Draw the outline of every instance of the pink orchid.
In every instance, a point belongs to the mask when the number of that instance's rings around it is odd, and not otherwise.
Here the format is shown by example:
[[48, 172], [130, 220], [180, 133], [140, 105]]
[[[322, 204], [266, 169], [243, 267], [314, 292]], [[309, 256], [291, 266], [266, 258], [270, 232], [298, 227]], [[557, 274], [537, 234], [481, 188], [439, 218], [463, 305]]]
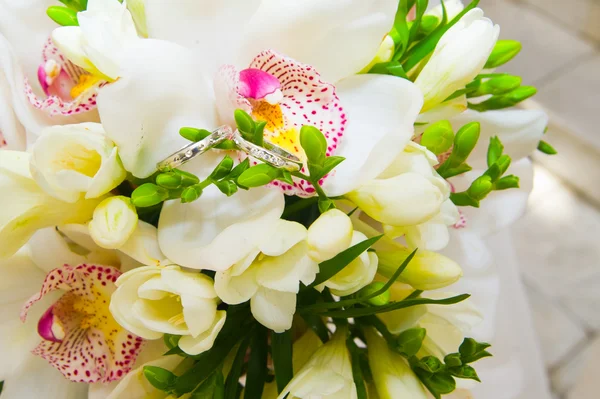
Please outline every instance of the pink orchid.
[[[325, 136], [328, 144], [327, 155], [333, 155], [344, 134], [347, 119], [342, 105], [337, 95], [335, 86], [324, 81], [314, 67], [302, 63], [271, 50], [267, 50], [255, 57], [247, 70], [238, 71], [232, 64], [221, 67], [215, 80], [215, 89], [220, 117], [232, 125], [231, 117], [234, 109], [239, 108], [249, 113], [257, 120], [266, 121], [265, 139], [304, 160], [306, 157], [300, 145], [299, 135], [301, 126], [308, 125], [318, 128]], [[295, 178], [293, 185], [277, 182], [272, 183], [289, 195], [310, 196], [315, 194], [314, 188], [307, 181]]]
[[38, 323], [38, 333], [44, 340], [31, 352], [46, 360], [71, 381], [91, 383], [98, 382], [109, 382], [119, 380], [130, 371], [142, 346], [143, 340], [124, 329], [115, 321], [109, 310], [110, 297], [116, 289], [115, 282], [122, 272], [113, 267], [83, 264], [76, 267], [65, 265], [48, 273], [39, 293], [33, 296], [24, 306], [21, 313], [21, 320], [25, 321], [31, 307], [47, 295], [58, 290], [64, 291], [63, 295], [43, 314]]

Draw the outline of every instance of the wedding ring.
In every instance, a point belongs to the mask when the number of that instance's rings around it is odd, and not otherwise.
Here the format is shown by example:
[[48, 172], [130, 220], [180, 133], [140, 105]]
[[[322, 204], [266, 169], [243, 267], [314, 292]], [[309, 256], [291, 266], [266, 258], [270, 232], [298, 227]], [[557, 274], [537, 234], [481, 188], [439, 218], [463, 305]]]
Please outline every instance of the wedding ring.
[[206, 152], [232, 137], [232, 129], [228, 126], [225, 125], [218, 128], [208, 136], [201, 140], [190, 144], [183, 147], [179, 150], [169, 156], [164, 160], [157, 164], [157, 169], [160, 171], [166, 171], [174, 169], [188, 162], [195, 157]]
[[299, 158], [278, 146], [275, 145], [265, 140], [263, 143], [264, 147], [261, 147], [250, 142], [244, 139], [239, 131], [237, 129], [233, 134], [232, 140], [240, 150], [257, 159], [274, 167], [287, 170], [291, 172], [299, 171], [303, 167], [303, 163]]

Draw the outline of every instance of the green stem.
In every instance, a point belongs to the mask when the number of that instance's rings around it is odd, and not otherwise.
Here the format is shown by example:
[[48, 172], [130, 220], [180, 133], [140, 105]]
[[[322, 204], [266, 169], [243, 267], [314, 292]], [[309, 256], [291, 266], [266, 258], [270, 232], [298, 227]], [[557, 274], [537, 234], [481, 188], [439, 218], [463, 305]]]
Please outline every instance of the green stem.
[[323, 200], [329, 199], [329, 198], [323, 190], [318, 181], [316, 182], [312, 181], [311, 177], [300, 172], [293, 172], [292, 175], [299, 178], [303, 179], [309, 182], [315, 189], [320, 199], [325, 199]]

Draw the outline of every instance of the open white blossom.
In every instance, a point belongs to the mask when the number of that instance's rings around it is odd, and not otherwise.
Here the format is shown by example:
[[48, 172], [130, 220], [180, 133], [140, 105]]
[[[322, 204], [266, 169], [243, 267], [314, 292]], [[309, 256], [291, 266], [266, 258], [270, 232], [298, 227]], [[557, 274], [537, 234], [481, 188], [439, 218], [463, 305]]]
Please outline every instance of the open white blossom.
[[105, 135], [101, 124], [95, 123], [85, 123], [75, 125], [55, 126], [47, 128], [34, 144], [32, 149], [31, 166], [31, 172], [37, 183], [51, 195], [63, 201], [70, 202], [77, 202], [83, 194], [86, 199], [100, 197], [106, 194], [119, 185], [127, 177], [118, 155], [118, 149]]

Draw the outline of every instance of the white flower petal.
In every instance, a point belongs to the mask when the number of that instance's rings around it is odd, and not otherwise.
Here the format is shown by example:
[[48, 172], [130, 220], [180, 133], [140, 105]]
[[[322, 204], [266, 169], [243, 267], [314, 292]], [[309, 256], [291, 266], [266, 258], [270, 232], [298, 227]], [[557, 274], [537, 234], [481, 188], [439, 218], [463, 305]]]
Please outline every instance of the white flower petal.
[[335, 155], [346, 157], [324, 184], [324, 188], [330, 196], [343, 195], [377, 176], [386, 169], [413, 136], [413, 126], [422, 104], [422, 94], [414, 84], [406, 80], [388, 76], [374, 75], [359, 75], [342, 80], [336, 84], [341, 103], [345, 108], [348, 118], [348, 122], [345, 134]]
[[183, 307], [183, 315], [191, 337], [196, 338], [201, 334], [207, 331], [213, 324], [217, 313], [215, 300], [205, 299], [186, 294], [181, 296], [181, 303]]
[[251, 300], [251, 310], [253, 315], [258, 322], [277, 333], [283, 332], [291, 328], [293, 318], [296, 308], [296, 294], [294, 293], [277, 291], [266, 288], [260, 288]]
[[248, 301], [257, 291], [259, 287], [256, 281], [256, 268], [250, 268], [240, 275], [238, 276], [233, 276], [230, 271], [217, 272], [215, 276], [215, 289], [218, 296], [222, 301], [228, 304], [239, 304]]
[[259, 248], [262, 253], [266, 255], [275, 257], [283, 254], [301, 241], [305, 240], [307, 236], [307, 229], [301, 224], [284, 220], [279, 220], [274, 227], [274, 230], [272, 234], [265, 242], [261, 244]]
[[260, 261], [256, 262], [255, 266], [258, 270], [256, 278], [258, 282], [261, 286], [275, 290], [289, 292], [298, 293], [299, 289], [300, 281], [311, 283], [315, 278], [318, 271], [318, 264], [307, 255], [308, 251], [307, 244], [303, 242], [298, 244], [282, 255], [274, 257], [267, 257]]
[[137, 42], [128, 48], [127, 53], [123, 60], [121, 78], [116, 82], [99, 89], [98, 107], [107, 136], [117, 144], [122, 162], [126, 169], [137, 177], [145, 178], [155, 172], [157, 163], [189, 142], [179, 136], [179, 128], [187, 126], [211, 129], [217, 127], [216, 114], [214, 107], [214, 95], [206, 77], [202, 76], [200, 63], [189, 50], [175, 44], [157, 40], [148, 39]]
[[212, 348], [214, 342], [225, 323], [226, 319], [226, 311], [218, 311], [211, 327], [205, 332], [197, 337], [185, 336], [180, 339], [179, 346], [184, 352], [190, 355], [197, 355], [206, 351]]
[[353, 227], [351, 219], [343, 212], [337, 209], [332, 209], [321, 215], [308, 229], [308, 238], [309, 254], [315, 261], [319, 263], [332, 258], [343, 251], [350, 247], [353, 234]]
[[185, 272], [180, 270], [179, 268], [167, 267], [161, 271], [162, 280], [169, 286], [170, 291], [182, 295], [195, 296], [199, 298], [208, 299], [216, 298], [217, 295], [214, 288], [214, 283], [211, 278], [199, 272]]
[[85, 69], [93, 68], [84, 48], [84, 37], [81, 28], [78, 26], [64, 26], [55, 29], [52, 33], [52, 40], [56, 46], [64, 55], [68, 59], [73, 63]]
[[251, 189], [247, 191], [241, 190], [233, 196], [227, 197], [214, 186], [209, 186], [198, 200], [185, 205], [178, 201], [170, 201], [164, 204], [158, 228], [160, 247], [167, 257], [179, 265], [195, 269], [226, 270], [256, 250], [272, 232], [273, 225], [279, 220], [284, 208], [284, 195], [277, 190], [264, 187]]

